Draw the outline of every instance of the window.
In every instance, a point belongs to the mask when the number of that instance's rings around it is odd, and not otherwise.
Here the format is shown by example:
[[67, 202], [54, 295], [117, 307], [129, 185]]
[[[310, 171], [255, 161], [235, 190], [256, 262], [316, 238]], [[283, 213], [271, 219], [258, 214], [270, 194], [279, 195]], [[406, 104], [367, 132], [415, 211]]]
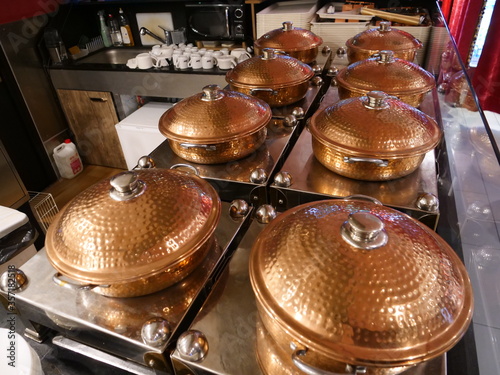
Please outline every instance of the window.
[[478, 62], [481, 55], [482, 49], [485, 41], [496, 0], [486, 0], [476, 37], [475, 41], [473, 43], [471, 56], [469, 64], [470, 67], [477, 67]]

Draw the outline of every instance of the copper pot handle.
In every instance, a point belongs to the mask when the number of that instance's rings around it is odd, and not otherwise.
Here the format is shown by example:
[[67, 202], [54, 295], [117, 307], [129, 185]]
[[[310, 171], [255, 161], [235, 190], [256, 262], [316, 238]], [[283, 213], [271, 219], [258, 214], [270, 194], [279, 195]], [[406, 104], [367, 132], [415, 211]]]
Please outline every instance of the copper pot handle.
[[307, 348], [302, 347], [298, 348], [297, 346], [292, 354], [292, 360], [296, 367], [303, 372], [309, 375], [359, 375], [368, 373], [366, 367], [361, 366], [357, 366], [353, 367], [349, 365], [346, 365], [345, 372], [341, 373], [332, 372], [323, 370], [312, 366], [304, 362], [300, 357], [305, 357], [307, 352]]
[[197, 168], [189, 164], [175, 164], [170, 167], [172, 170], [184, 168], [188, 169], [194, 174], [197, 176], [200, 176], [200, 174]]
[[180, 143], [179, 145], [180, 147], [188, 149], [193, 148], [202, 148], [209, 151], [216, 151], [217, 149], [216, 145], [199, 144], [185, 143]]
[[351, 200], [365, 200], [381, 206], [384, 205], [379, 200], [370, 196], [365, 195], [361, 194], [354, 194], [347, 196], [343, 199], [348, 201]]
[[74, 290], [91, 290], [98, 287], [103, 288], [108, 288], [111, 286], [109, 285], [105, 285], [83, 284], [78, 284], [67, 281], [61, 279], [62, 274], [58, 272], [56, 272], [52, 277], [53, 282], [59, 286]]
[[254, 88], [250, 90], [250, 95], [255, 95], [253, 94], [260, 91], [265, 92], [269, 92], [273, 95], [277, 95], [278, 93], [278, 91], [274, 90], [271, 88]]
[[274, 50], [274, 53], [277, 54], [288, 56], [289, 56], [289, 54], [283, 50]]
[[388, 160], [383, 159], [369, 158], [360, 157], [344, 156], [343, 160], [345, 163], [366, 162], [373, 163], [380, 167], [384, 167], [388, 166]]

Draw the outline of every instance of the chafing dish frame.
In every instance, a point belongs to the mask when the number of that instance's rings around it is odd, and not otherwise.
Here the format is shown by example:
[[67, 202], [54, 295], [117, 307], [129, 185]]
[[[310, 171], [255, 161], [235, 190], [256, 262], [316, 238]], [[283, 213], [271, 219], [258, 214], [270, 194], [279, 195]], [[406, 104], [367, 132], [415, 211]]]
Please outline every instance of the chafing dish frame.
[[[169, 354], [179, 334], [189, 325], [191, 320], [196, 314], [216, 282], [222, 274], [231, 256], [249, 225], [253, 208], [248, 205], [248, 210], [241, 217], [233, 218], [229, 214], [231, 203], [222, 202], [222, 213], [220, 221], [214, 233], [221, 249], [218, 258], [203, 276], [204, 281], [184, 311], [182, 316], [171, 322], [171, 334], [166, 341], [157, 346], [145, 343], [141, 338], [141, 327], [134, 327], [134, 337], [125, 336], [115, 327], [116, 331], [92, 321], [91, 317], [85, 316], [86, 307], [77, 303], [81, 298], [78, 293], [92, 293], [92, 300], [102, 300], [103, 306], [106, 299], [111, 299], [93, 292], [84, 290], [78, 291], [56, 285], [51, 278], [57, 271], [51, 266], [43, 248], [19, 269], [29, 278], [26, 285], [15, 291], [17, 314], [26, 328], [25, 336], [38, 342], [42, 342], [58, 333], [53, 342], [54, 344], [74, 351], [80, 354], [100, 353], [117, 358], [112, 365], [129, 362], [133, 364], [127, 370], [134, 368], [138, 371], [143, 368], [146, 375], [153, 369], [169, 373], [171, 369]], [[128, 299], [138, 306], [146, 299], [168, 293], [176, 285], [150, 295]], [[162, 315], [162, 306], [156, 306], [157, 311], [150, 311], [150, 316], [144, 317], [144, 321], [156, 316], [168, 315], [168, 312]], [[6, 296], [7, 292], [0, 290], [1, 295]], [[104, 309], [100, 305], [98, 311]]]

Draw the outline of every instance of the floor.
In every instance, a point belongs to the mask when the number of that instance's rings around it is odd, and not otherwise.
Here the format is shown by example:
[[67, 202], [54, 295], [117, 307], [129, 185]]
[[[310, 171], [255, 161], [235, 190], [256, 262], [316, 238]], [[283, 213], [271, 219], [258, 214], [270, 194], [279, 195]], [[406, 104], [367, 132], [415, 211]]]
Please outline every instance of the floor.
[[84, 167], [83, 171], [72, 179], [61, 179], [43, 191], [46, 193], [50, 193], [53, 197], [56, 204], [59, 209], [61, 208], [79, 193], [94, 184], [104, 179], [112, 176], [123, 171], [122, 169], [111, 168], [107, 167], [93, 165], [89, 165]]

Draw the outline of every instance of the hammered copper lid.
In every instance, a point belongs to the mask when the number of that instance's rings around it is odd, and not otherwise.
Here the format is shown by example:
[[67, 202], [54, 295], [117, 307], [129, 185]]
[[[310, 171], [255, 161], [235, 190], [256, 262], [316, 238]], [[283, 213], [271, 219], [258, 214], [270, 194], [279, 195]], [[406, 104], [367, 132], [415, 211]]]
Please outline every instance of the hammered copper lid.
[[178, 141], [188, 141], [192, 143], [214, 144], [233, 140], [256, 132], [265, 127], [273, 115], [268, 104], [262, 100], [239, 92], [221, 89], [218, 85], [208, 85], [203, 88], [202, 92], [184, 99], [166, 111], [159, 120], [159, 130], [167, 138]]
[[133, 281], [159, 273], [170, 265], [176, 264], [197, 251], [213, 233], [218, 223], [220, 215], [220, 200], [215, 190], [209, 183], [195, 175], [177, 170], [155, 169], [124, 172], [99, 182], [79, 194], [61, 210], [47, 232], [45, 245], [49, 260], [58, 271], [76, 280], [99, 285]]
[[366, 91], [379, 90], [394, 95], [407, 94], [416, 94], [428, 92], [435, 86], [435, 80], [433, 75], [414, 63], [393, 56], [393, 51], [381, 51], [377, 56], [356, 62], [340, 70], [337, 76], [337, 81], [339, 85], [350, 89]]
[[308, 65], [295, 58], [288, 56], [275, 53], [274, 49], [269, 48], [265, 48], [262, 55], [256, 56], [239, 63], [226, 74], [226, 81], [231, 84], [238, 84], [249, 85], [257, 87], [267, 87], [271, 86], [275, 88], [293, 86], [303, 82], [307, 81], [314, 76], [314, 70]]
[[465, 267], [452, 248], [432, 230], [403, 213], [368, 201], [356, 200], [326, 200], [301, 205], [285, 212], [272, 221], [259, 235], [251, 251], [249, 262], [250, 280], [258, 302], [266, 315], [297, 342], [313, 352], [347, 364], [388, 367], [412, 364], [441, 355], [459, 341], [471, 321], [473, 305], [472, 289]]
[[378, 28], [372, 28], [357, 34], [346, 42], [346, 46], [368, 50], [387, 50], [396, 51], [418, 49], [422, 48], [422, 44], [419, 40], [409, 33], [405, 31], [391, 27], [391, 23], [382, 21]]
[[272, 30], [264, 34], [254, 42], [254, 47], [259, 49], [266, 48], [271, 48], [287, 52], [308, 50], [323, 44], [322, 38], [310, 31], [306, 29], [295, 27], [291, 21], [282, 22], [283, 27], [281, 28]]
[[311, 118], [309, 128], [312, 135], [321, 142], [351, 155], [368, 155], [386, 158], [406, 157], [423, 154], [435, 148], [441, 139], [442, 133], [436, 121], [421, 111], [395, 98], [388, 97], [383, 91], [371, 91], [365, 96], [342, 100], [314, 114]]

